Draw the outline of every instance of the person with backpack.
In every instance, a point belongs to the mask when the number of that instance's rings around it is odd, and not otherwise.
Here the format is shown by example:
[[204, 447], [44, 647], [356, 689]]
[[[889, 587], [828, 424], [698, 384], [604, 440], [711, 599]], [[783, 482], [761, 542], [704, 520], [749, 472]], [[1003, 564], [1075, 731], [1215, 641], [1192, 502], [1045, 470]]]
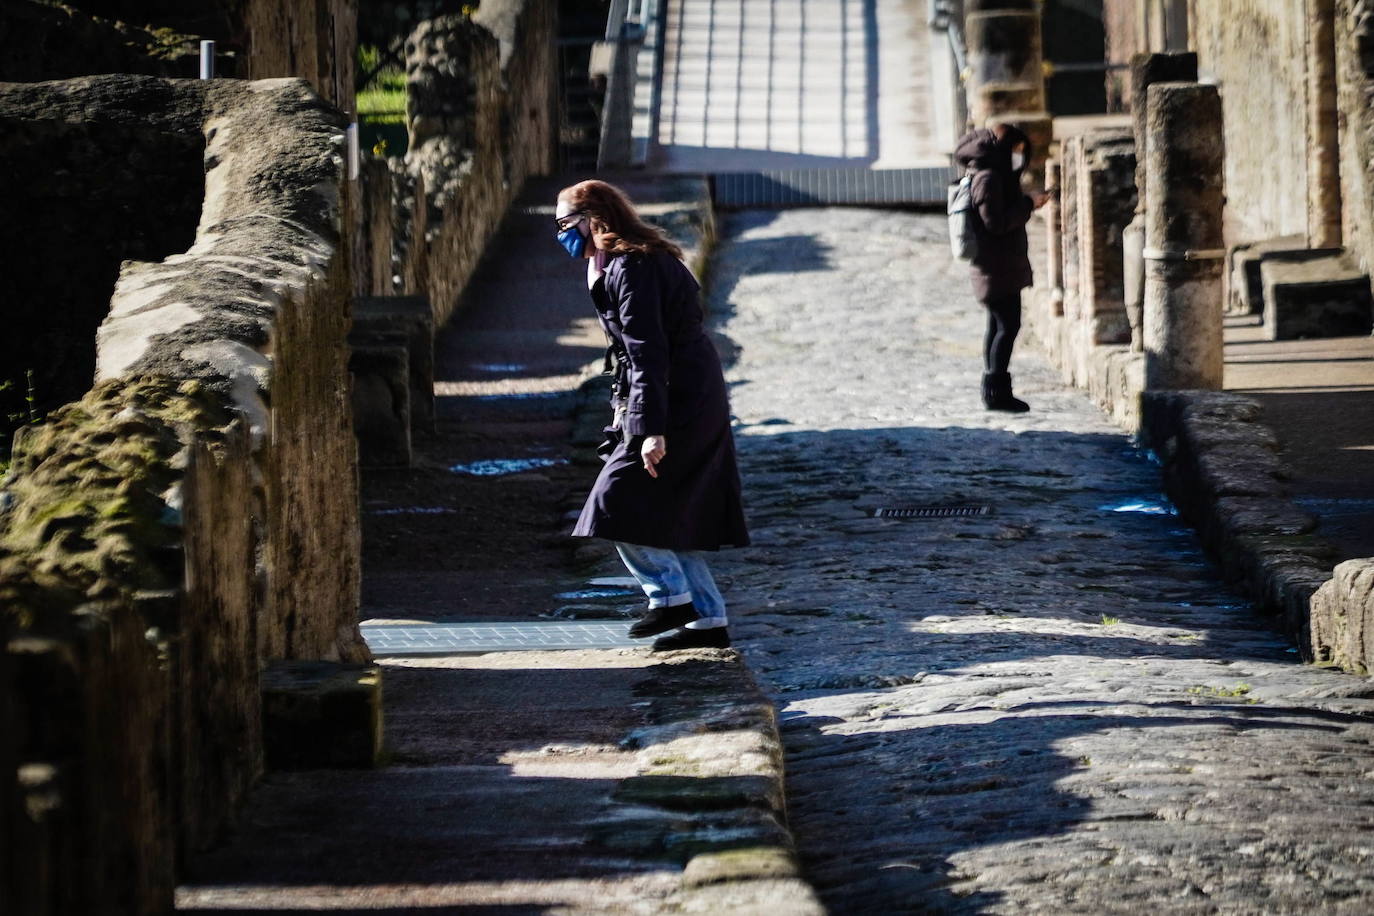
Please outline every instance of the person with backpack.
[[970, 261], [970, 273], [974, 294], [986, 310], [988, 321], [983, 350], [982, 400], [988, 410], [1024, 413], [1030, 405], [1014, 396], [1009, 366], [1012, 349], [1021, 325], [1021, 290], [1032, 284], [1026, 225], [1032, 213], [1050, 199], [1045, 192], [1023, 193], [1020, 180], [1032, 153], [1027, 135], [1012, 125], [995, 122], [990, 128], [973, 130], [959, 140], [954, 159], [969, 174], [969, 220], [974, 238]]

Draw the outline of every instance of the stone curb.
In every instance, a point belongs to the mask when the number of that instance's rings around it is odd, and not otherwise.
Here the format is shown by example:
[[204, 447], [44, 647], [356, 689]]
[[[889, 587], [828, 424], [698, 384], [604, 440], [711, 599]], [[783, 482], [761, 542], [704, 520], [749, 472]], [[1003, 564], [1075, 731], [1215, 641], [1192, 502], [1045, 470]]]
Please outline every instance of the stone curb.
[[645, 718], [651, 723], [632, 732], [620, 744], [637, 752], [638, 773], [619, 782], [614, 798], [642, 815], [609, 823], [597, 840], [632, 854], [682, 863], [681, 889], [668, 901], [668, 912], [819, 914], [825, 912], [801, 874], [786, 821], [782, 748], [773, 706], [762, 693], [735, 650], [688, 650], [665, 654], [634, 690], [649, 703]]
[[1293, 504], [1286, 482], [1292, 476], [1281, 459], [1278, 438], [1263, 422], [1260, 403], [1240, 395], [1209, 391], [1149, 391], [1141, 394], [1142, 435], [1160, 459], [1167, 491], [1181, 513], [1198, 531], [1206, 549], [1230, 580], [1243, 588], [1261, 612], [1274, 616], [1308, 661], [1333, 664], [1363, 673], [1363, 664], [1355, 665], [1334, 647], [1345, 641], [1344, 622], [1334, 617], [1320, 621], [1314, 617], [1313, 595], [1330, 579], [1337, 554], [1333, 546], [1315, 534], [1317, 519]]
[[1282, 460], [1278, 438], [1263, 421], [1261, 405], [1253, 399], [1231, 393], [1211, 391], [1143, 391], [1143, 355], [1121, 346], [1088, 346], [1071, 336], [1069, 322], [1053, 318], [1047, 291], [1038, 288], [1027, 295], [1026, 324], [1042, 350], [1070, 384], [1083, 388], [1114, 422], [1140, 437], [1159, 459], [1168, 495], [1197, 533], [1225, 576], [1253, 600], [1259, 612], [1275, 617], [1308, 662], [1338, 667], [1364, 676], [1374, 669], [1374, 559], [1348, 561], [1333, 569], [1337, 553], [1333, 546], [1313, 533], [1318, 520], [1294, 504], [1286, 482], [1292, 477]]

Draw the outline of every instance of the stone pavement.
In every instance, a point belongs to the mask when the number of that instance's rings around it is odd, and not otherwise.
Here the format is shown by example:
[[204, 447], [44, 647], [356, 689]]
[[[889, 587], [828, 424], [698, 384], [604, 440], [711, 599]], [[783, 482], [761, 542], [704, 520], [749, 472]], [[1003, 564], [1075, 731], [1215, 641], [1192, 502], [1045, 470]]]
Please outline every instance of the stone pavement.
[[[1065, 389], [1032, 351], [1016, 354], [1017, 389], [1035, 408], [1023, 417], [987, 414], [977, 402], [980, 316], [963, 271], [948, 259], [942, 217], [886, 211], [796, 210], [733, 215], [714, 263], [712, 305], [726, 349], [755, 547], [721, 556], [735, 637], [782, 717], [791, 823], [807, 875], [833, 912], [1164, 913], [1366, 913], [1374, 909], [1374, 689], [1363, 679], [1299, 664], [1296, 653], [1224, 587], [1162, 498], [1156, 470], [1080, 393]], [[988, 504], [989, 516], [894, 520], [871, 518], [873, 508], [896, 504]]]
[[1328, 339], [1265, 341], [1258, 316], [1227, 317], [1225, 338], [1226, 388], [1253, 398], [1263, 406], [1265, 423], [1276, 432], [1294, 476], [1290, 487], [1300, 505], [1320, 518], [1318, 533], [1335, 544], [1342, 559], [1374, 556], [1374, 337], [1365, 336]]

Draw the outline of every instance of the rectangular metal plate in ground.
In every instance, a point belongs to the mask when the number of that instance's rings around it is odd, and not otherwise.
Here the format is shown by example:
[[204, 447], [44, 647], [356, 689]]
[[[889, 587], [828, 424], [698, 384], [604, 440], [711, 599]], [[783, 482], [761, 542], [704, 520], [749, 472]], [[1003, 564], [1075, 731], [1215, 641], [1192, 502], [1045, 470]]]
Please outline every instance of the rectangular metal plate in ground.
[[880, 507], [873, 510], [873, 517], [898, 519], [919, 518], [976, 517], [990, 515], [992, 507], [984, 505], [941, 506], [900, 505], [898, 506]]
[[509, 651], [628, 648], [648, 646], [648, 641], [630, 639], [627, 633], [630, 621], [619, 621], [611, 623], [587, 622], [533, 623], [454, 623], [363, 625], [359, 628], [374, 656], [454, 655]]
[[822, 168], [713, 174], [713, 202], [717, 207], [730, 208], [844, 204], [908, 204], [945, 206], [947, 199], [947, 185], [956, 177], [949, 167], [900, 169]]

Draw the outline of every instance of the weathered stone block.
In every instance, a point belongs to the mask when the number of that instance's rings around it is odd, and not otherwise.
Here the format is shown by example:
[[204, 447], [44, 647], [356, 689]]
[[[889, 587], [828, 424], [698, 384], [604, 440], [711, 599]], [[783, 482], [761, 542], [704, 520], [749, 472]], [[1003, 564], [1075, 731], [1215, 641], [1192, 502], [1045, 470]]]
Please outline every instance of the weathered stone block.
[[[1267, 257], [1273, 257], [1300, 260], [1318, 253], [1308, 254], [1305, 237], [1294, 235], [1258, 242], [1236, 246], [1230, 251], [1226, 313], [1240, 315], [1263, 314], [1263, 291], [1260, 270], [1261, 262]], [[1323, 254], [1332, 253], [1328, 250], [1316, 250]]]
[[398, 337], [404, 340], [408, 357], [409, 403], [411, 427], [432, 431], [434, 422], [434, 349], [435, 329], [431, 305], [424, 296], [357, 297], [353, 307], [353, 327], [349, 342], [356, 347]]
[[1315, 660], [1331, 662], [1349, 670], [1367, 674], [1374, 664], [1371, 652], [1374, 648], [1374, 558], [1349, 560], [1336, 566], [1331, 578], [1316, 591], [1311, 600], [1311, 649]]
[[263, 731], [267, 764], [270, 769], [298, 769], [377, 766], [381, 758], [383, 735], [381, 669], [376, 665], [337, 662], [279, 661], [269, 663], [262, 675]]
[[358, 441], [360, 463], [366, 467], [408, 467], [411, 460], [409, 351], [406, 338], [397, 334], [376, 345], [355, 347], [348, 366], [353, 378], [352, 399], [355, 431]]
[[1263, 289], [1265, 338], [1272, 340], [1368, 335], [1374, 325], [1374, 303], [1368, 275], [1351, 266], [1340, 257], [1327, 256], [1297, 261], [1263, 259], [1260, 270]]

